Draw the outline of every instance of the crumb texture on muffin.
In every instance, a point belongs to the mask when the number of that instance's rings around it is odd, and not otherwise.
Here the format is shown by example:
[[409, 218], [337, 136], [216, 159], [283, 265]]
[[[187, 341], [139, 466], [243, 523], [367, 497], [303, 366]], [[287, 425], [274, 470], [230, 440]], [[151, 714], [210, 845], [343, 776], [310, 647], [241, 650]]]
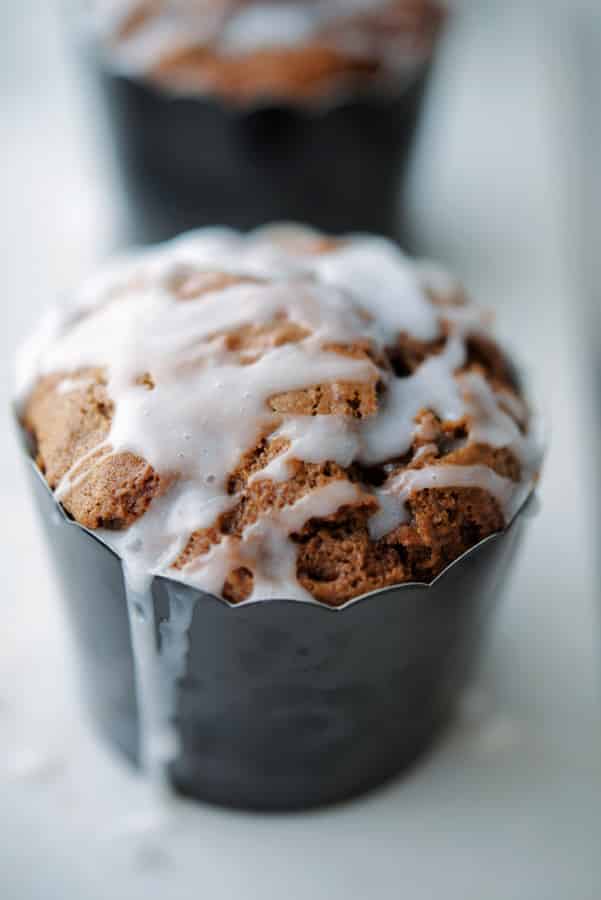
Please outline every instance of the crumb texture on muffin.
[[446, 15], [441, 0], [233, 0], [205, 3], [188, 0], [93, 0], [87, 18], [90, 31], [100, 39], [108, 61], [130, 74], [142, 74], [163, 88], [182, 94], [217, 93], [235, 102], [250, 102], [262, 98], [277, 98], [297, 101], [410, 75], [429, 57]]
[[489, 317], [468, 301], [457, 282], [433, 265], [409, 261], [390, 241], [368, 237], [325, 238], [314, 232], [290, 226], [259, 230], [246, 236], [223, 229], [207, 229], [137, 254], [101, 272], [44, 325], [23, 350], [22, 423], [30, 435], [38, 465], [58, 500], [78, 523], [101, 532], [133, 570], [165, 574], [236, 602], [272, 596], [319, 600], [332, 606], [379, 587], [411, 581], [430, 582], [452, 559], [509, 523], [537, 479], [542, 450], [513, 365], [491, 335]]

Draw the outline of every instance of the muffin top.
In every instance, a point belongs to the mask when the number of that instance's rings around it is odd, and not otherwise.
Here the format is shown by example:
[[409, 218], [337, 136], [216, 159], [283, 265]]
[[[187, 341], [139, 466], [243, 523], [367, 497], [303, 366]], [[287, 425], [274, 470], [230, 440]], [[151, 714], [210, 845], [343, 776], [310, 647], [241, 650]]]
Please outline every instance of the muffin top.
[[373, 83], [403, 84], [429, 57], [444, 20], [443, 4], [437, 0], [261, 0], [89, 0], [84, 24], [101, 46], [110, 65], [128, 74], [142, 76], [163, 88], [187, 96], [214, 92], [240, 103], [268, 100], [304, 101], [364, 89]]
[[122, 557], [132, 577], [164, 574], [235, 602], [268, 597], [315, 599], [334, 605], [377, 588], [409, 581], [428, 582], [467, 548], [508, 524], [533, 487], [541, 461], [540, 445], [513, 366], [490, 335], [490, 317], [468, 301], [456, 281], [431, 264], [412, 262], [386, 239], [364, 236], [335, 239], [304, 229], [284, 225], [243, 235], [224, 229], [201, 230], [134, 255], [103, 270], [43, 321], [20, 355], [21, 421], [32, 439], [37, 463], [64, 509], [80, 524], [99, 533]]

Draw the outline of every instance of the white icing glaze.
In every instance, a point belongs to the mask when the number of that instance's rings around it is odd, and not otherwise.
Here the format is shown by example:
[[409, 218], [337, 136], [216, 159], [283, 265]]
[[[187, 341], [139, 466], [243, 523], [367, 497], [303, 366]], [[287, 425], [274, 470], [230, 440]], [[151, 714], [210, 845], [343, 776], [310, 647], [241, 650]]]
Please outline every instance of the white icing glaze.
[[252, 476], [251, 481], [262, 478], [270, 478], [276, 481], [285, 481], [289, 476], [288, 462], [294, 458], [309, 463], [318, 463], [326, 459], [336, 463], [346, 469], [358, 456], [361, 445], [360, 426], [344, 418], [333, 416], [318, 416], [316, 417], [291, 417], [274, 433], [273, 438], [284, 438], [290, 442], [289, 448], [279, 454], [269, 465]]
[[415, 419], [420, 410], [433, 410], [442, 420], [457, 421], [462, 420], [466, 410], [459, 386], [453, 376], [453, 372], [463, 365], [465, 358], [465, 347], [459, 335], [450, 337], [445, 349], [441, 354], [427, 359], [412, 376], [405, 378], [388, 378], [387, 391], [382, 414], [367, 422], [364, 428], [364, 438], [360, 459], [369, 464], [377, 464], [383, 460], [403, 455], [410, 447], [415, 429]]
[[352, 241], [335, 253], [326, 253], [317, 258], [314, 265], [318, 276], [326, 282], [343, 288], [357, 296], [375, 319], [374, 327], [382, 341], [392, 341], [398, 332], [404, 331], [421, 340], [433, 340], [439, 332], [437, 311], [429, 304], [424, 302], [424, 291], [418, 270], [397, 247], [386, 239], [366, 236], [360, 240]]
[[57, 392], [60, 394], [68, 394], [94, 384], [89, 378], [64, 378], [57, 387]]
[[166, 705], [170, 698], [169, 683], [161, 677], [162, 669], [158, 653], [154, 604], [149, 581], [144, 585], [136, 585], [136, 579], [131, 577], [128, 568], [124, 565], [124, 580], [126, 592], [132, 647], [135, 663], [136, 696], [140, 739], [139, 748], [142, 766], [159, 788], [166, 787], [167, 764], [177, 755], [177, 735], [171, 723], [172, 707]]
[[[457, 303], [461, 305], [465, 297], [463, 286], [457, 278], [435, 261], [428, 259], [423, 259], [416, 262], [417, 274], [422, 285], [434, 296], [446, 303]], [[460, 310], [454, 310], [456, 314]]]
[[191, 584], [211, 593], [219, 593], [227, 575], [238, 566], [247, 566], [254, 574], [253, 598], [288, 598], [313, 602], [313, 598], [296, 580], [296, 546], [289, 540], [289, 535], [299, 531], [309, 519], [330, 516], [343, 506], [355, 503], [361, 498], [360, 489], [346, 481], [334, 481], [304, 496], [291, 506], [272, 510], [247, 529], [242, 542], [227, 538], [211, 550], [207, 556], [199, 557], [186, 568], [185, 577]]
[[427, 466], [421, 469], [406, 470], [394, 479], [383, 489], [377, 492], [380, 508], [379, 512], [369, 520], [370, 535], [374, 539], [378, 539], [409, 518], [405, 503], [413, 493], [425, 489], [469, 487], [478, 487], [493, 495], [510, 519], [525, 499], [531, 487], [523, 485], [516, 486], [515, 481], [499, 476], [495, 471], [484, 465], [459, 465], [443, 464]]
[[189, 633], [195, 606], [194, 595], [175, 585], [171, 586], [168, 594], [169, 606], [169, 618], [158, 625], [152, 591], [152, 579], [141, 580], [138, 572], [132, 571], [124, 564], [124, 578], [135, 666], [136, 698], [138, 712], [141, 764], [160, 792], [169, 797], [168, 765], [177, 757], [179, 750], [179, 737], [174, 721], [177, 697], [177, 681], [185, 675], [189, 643]]
[[[89, 0], [84, 18], [84, 28], [92, 37], [100, 39], [111, 65], [126, 73], [141, 74], [156, 66], [163, 57], [178, 49], [210, 46], [222, 54], [236, 55], [274, 47], [297, 47], [317, 41], [328, 43], [351, 55], [380, 59], [391, 72], [409, 71], [424, 60], [430, 48], [420, 46], [406, 31], [412, 29], [413, 13], [399, 11], [399, 0], [320, 0], [302, 1], [261, 0], [240, 4], [234, 0], [207, 2], [200, 0], [164, 0], [135, 28], [123, 35], [122, 28], [141, 6], [141, 0]], [[360, 22], [363, 17], [390, 15], [388, 29], [370, 30]]]
[[[521, 484], [501, 478], [485, 466], [432, 465], [389, 478], [375, 493], [381, 510], [369, 520], [372, 535], [379, 538], [404, 520], [408, 496], [423, 487], [475, 485], [495, 495], [509, 521], [532, 488], [542, 453], [535, 429], [523, 434], [513, 417], [525, 418], [522, 404], [506, 392], [497, 392], [477, 373], [456, 374], [466, 359], [466, 335], [488, 329], [487, 317], [471, 305], [440, 309], [431, 303], [432, 278], [384, 239], [356, 236], [323, 254], [303, 252], [315, 235], [299, 228], [277, 227], [243, 236], [221, 228], [200, 231], [119, 262], [88, 281], [79, 295], [41, 325], [39, 334], [27, 344], [21, 359], [20, 397], [25, 397], [38, 376], [62, 372], [61, 392], [76, 387], [82, 367], [103, 368], [114, 412], [109, 436], [73, 465], [56, 490], [57, 499], [64, 498], [89, 472], [89, 463], [126, 450], [145, 458], [168, 486], [129, 530], [101, 534], [126, 562], [130, 590], [143, 594], [151, 574], [165, 574], [217, 594], [231, 570], [244, 565], [254, 574], [252, 600], [271, 596], [310, 599], [295, 579], [296, 546], [288, 537], [312, 518], [330, 515], [342, 506], [358, 502], [369, 489], [338, 480], [308, 494], [289, 507], [266, 513], [239, 538], [224, 537], [210, 552], [176, 573], [171, 567], [194, 531], [210, 526], [240, 499], [227, 492], [228, 475], [265, 434], [286, 439], [286, 448], [253, 479], [286, 480], [292, 459], [316, 464], [328, 460], [346, 468], [355, 461], [376, 466], [406, 454], [415, 436], [431, 442], [430, 426], [414, 421], [421, 410], [430, 410], [446, 421], [466, 422], [468, 442], [512, 449], [523, 467]], [[364, 418], [275, 414], [268, 404], [273, 395], [321, 384], [377, 382], [384, 386], [377, 414]], [[442, 314], [450, 332], [442, 352], [428, 358], [410, 377], [398, 377], [365, 358], [352, 358], [323, 348], [330, 343], [370, 342], [378, 355], [401, 332], [425, 341], [437, 338]], [[307, 333], [294, 343], [267, 347], [259, 358], [244, 366], [222, 336], [249, 326], [265, 326], [284, 317]], [[222, 271], [262, 279], [215, 288], [194, 299], [180, 300], [172, 290], [182, 274]], [[138, 382], [144, 372], [153, 376], [152, 391]], [[437, 282], [452, 284], [439, 273]]]

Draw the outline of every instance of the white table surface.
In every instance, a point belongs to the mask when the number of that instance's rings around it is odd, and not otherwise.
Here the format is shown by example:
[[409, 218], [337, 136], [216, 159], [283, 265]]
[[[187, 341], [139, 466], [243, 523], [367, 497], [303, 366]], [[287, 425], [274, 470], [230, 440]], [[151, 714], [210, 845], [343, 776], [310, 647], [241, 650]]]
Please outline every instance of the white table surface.
[[[8, 414], [0, 432], [0, 457], [5, 515], [0, 522], [4, 605], [0, 635], [0, 896], [4, 900], [206, 898], [431, 900], [596, 900], [601, 894], [601, 713], [599, 701], [599, 630], [595, 569], [599, 547], [595, 514], [598, 460], [582, 280], [578, 276], [572, 150], [565, 129], [569, 83], [551, 21], [514, 13], [503, 9], [474, 16], [450, 39], [413, 184], [415, 220], [427, 245], [458, 269], [479, 298], [497, 308], [500, 326], [537, 371], [553, 418], [553, 440], [541, 492], [543, 501], [497, 623], [490, 652], [461, 720], [441, 746], [407, 777], [349, 805], [309, 814], [260, 816], [189, 805], [181, 809], [161, 845], [144, 825], [150, 802], [145, 783], [95, 741], [80, 707], [68, 631], [27, 494]], [[77, 89], [51, 5], [30, 1], [0, 7], [1, 64], [0, 179], [4, 321], [0, 333], [0, 399], [4, 409], [10, 398], [10, 358], [16, 342], [53, 294], [73, 284], [104, 249], [114, 224], [107, 169], [94, 153], [93, 112]]]

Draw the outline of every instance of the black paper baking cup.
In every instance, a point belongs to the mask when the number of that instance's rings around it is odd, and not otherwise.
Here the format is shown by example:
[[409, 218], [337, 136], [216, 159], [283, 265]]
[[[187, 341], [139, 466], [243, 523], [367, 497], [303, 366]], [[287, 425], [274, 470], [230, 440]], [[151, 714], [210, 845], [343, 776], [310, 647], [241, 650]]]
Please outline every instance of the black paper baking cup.
[[402, 238], [402, 189], [423, 102], [430, 66], [423, 66], [399, 94], [367, 92], [326, 108], [307, 108], [279, 103], [243, 109], [214, 96], [174, 96], [146, 82], [110, 71], [96, 55], [92, 55], [108, 114], [109, 125], [127, 201], [127, 238], [137, 243], [161, 241], [193, 228], [218, 224], [245, 230], [273, 221], [299, 221], [329, 233], [372, 232], [396, 239]]
[[[158, 648], [163, 637], [157, 625], [168, 618], [174, 596], [194, 604], [186, 669], [177, 683], [174, 725], [181, 747], [168, 772], [174, 788], [184, 795], [229, 806], [265, 810], [292, 810], [340, 801], [376, 785], [405, 768], [432, 744], [450, 718], [479, 655], [488, 622], [528, 515], [524, 506], [505, 531], [487, 538], [446, 568], [431, 584], [407, 584], [380, 590], [332, 608], [317, 603], [272, 599], [235, 605], [164, 577], [155, 577], [152, 586]], [[29, 456], [30, 479], [78, 643], [85, 694], [95, 723], [106, 739], [136, 763], [139, 759], [139, 734], [132, 649], [122, 562], [99, 538], [67, 517]]]

